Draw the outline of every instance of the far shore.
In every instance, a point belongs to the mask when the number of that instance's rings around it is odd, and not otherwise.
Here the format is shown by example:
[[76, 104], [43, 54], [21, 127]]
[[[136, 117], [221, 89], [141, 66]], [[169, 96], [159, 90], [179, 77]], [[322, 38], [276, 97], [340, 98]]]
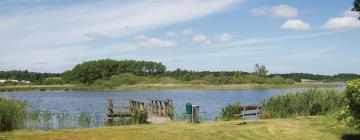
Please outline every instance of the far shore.
[[231, 90], [254, 89], [277, 89], [300, 88], [332, 88], [340, 86], [336, 84], [322, 84], [300, 83], [296, 84], [236, 84], [216, 85], [194, 84], [144, 84], [128, 85], [124, 85], [113, 87], [100, 87], [89, 85], [73, 85], [69, 84], [65, 85], [27, 85], [5, 86], [0, 86], [0, 92], [8, 92], [31, 91], [85, 91], [108, 90], [118, 91], [125, 90]]

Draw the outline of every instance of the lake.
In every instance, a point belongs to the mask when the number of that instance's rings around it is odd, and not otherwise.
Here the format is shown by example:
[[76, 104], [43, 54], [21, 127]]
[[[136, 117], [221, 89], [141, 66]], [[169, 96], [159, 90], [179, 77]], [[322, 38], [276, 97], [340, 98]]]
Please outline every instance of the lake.
[[278, 94], [282, 94], [295, 91], [301, 91], [305, 89], [296, 88], [294, 89], [277, 89], [255, 90], [156, 90], [134, 91], [70, 91], [48, 92], [6, 92], [0, 93], [0, 96], [4, 96], [10, 98], [24, 100], [31, 103], [32, 107], [37, 109], [41, 112], [48, 111], [54, 114], [58, 114], [62, 112], [68, 112], [76, 116], [82, 112], [86, 112], [92, 115], [93, 121], [97, 121], [95, 126], [103, 126], [106, 118], [105, 115], [107, 111], [107, 99], [113, 99], [114, 105], [117, 106], [127, 106], [129, 99], [140, 101], [147, 103], [150, 99], [172, 99], [174, 104], [176, 116], [175, 114], [176, 121], [185, 119], [180, 117], [185, 111], [185, 103], [190, 102], [194, 105], [200, 105], [200, 112], [203, 112], [201, 118], [207, 120], [213, 120], [220, 116], [221, 108], [229, 104], [238, 102], [242, 105], [248, 105], [259, 104], [274, 95]]

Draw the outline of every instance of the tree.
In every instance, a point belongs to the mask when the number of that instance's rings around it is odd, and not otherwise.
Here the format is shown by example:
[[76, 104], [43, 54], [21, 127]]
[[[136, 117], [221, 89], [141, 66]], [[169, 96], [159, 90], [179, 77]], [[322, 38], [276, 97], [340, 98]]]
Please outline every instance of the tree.
[[355, 0], [353, 4], [353, 8], [352, 9], [353, 11], [360, 12], [360, 0]]
[[360, 103], [360, 80], [353, 80], [355, 81], [348, 82], [345, 91], [345, 106], [344, 111], [342, 111], [340, 115], [340, 119], [342, 119], [346, 120], [356, 128], [359, 130], [360, 130], [360, 107], [359, 109]]
[[259, 65], [258, 63], [256, 64], [255, 65], [255, 74], [256, 72], [257, 76], [262, 77], [266, 77], [267, 76], [268, 70], [267, 70], [265, 65]]

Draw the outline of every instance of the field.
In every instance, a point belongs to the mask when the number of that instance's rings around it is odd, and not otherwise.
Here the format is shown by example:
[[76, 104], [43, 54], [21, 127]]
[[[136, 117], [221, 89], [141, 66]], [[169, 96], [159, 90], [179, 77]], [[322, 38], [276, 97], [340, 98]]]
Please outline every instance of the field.
[[338, 85], [324, 84], [238, 84], [218, 85], [214, 85], [192, 84], [145, 84], [129, 85], [125, 85], [117, 86], [113, 88], [99, 87], [88, 85], [73, 85], [67, 84], [69, 85], [29, 85], [7, 86], [0, 86], [0, 92], [24, 91], [53, 91], [76, 90], [162, 90], [183, 89], [206, 90], [225, 90], [248, 89], [272, 89], [295, 88], [327, 88], [338, 87]]
[[354, 139], [359, 137], [355, 130], [337, 122], [336, 115], [332, 115], [328, 116], [308, 117], [302, 117], [286, 119], [273, 119], [250, 122], [244, 125], [239, 125], [240, 121], [227, 121], [207, 122], [199, 124], [190, 124], [183, 122], [175, 122], [163, 124], [151, 125], [146, 124], [144, 125], [120, 126], [82, 129], [72, 129], [49, 131], [48, 132], [33, 130], [21, 130], [10, 132], [0, 133], [0, 139], [28, 139], [32, 140], [53, 139], [78, 139], [82, 140], [101, 139], [129, 139], [133, 140], [144, 139], [148, 139], [165, 140], [170, 139], [175, 140], [198, 139], [202, 140], [209, 139], [248, 139], [252, 140], [263, 139], [324, 139], [328, 140], [347, 139]]

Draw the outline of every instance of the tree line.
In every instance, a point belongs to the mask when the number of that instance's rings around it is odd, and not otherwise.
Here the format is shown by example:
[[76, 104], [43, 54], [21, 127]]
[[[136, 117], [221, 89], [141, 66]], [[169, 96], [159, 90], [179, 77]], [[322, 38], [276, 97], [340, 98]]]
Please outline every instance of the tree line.
[[170, 71], [166, 70], [166, 66], [161, 63], [148, 61], [124, 60], [118, 60], [104, 59], [102, 60], [97, 60], [84, 62], [75, 66], [74, 68], [63, 73], [40, 73], [24, 71], [0, 71], [0, 79], [8, 79], [25, 80], [30, 81], [35, 84], [89, 84], [110, 85], [133, 84], [143, 83], [146, 84], [162, 83], [181, 84], [244, 84], [248, 83], [267, 84], [290, 84], [301, 81], [301, 79], [308, 79], [327, 82], [336, 81], [349, 81], [355, 79], [360, 79], [360, 75], [357, 74], [345, 73], [334, 75], [320, 75], [305, 73], [273, 74], [268, 74], [268, 70], [265, 65], [255, 64], [253, 72], [231, 71], [193, 71], [178, 69]]

